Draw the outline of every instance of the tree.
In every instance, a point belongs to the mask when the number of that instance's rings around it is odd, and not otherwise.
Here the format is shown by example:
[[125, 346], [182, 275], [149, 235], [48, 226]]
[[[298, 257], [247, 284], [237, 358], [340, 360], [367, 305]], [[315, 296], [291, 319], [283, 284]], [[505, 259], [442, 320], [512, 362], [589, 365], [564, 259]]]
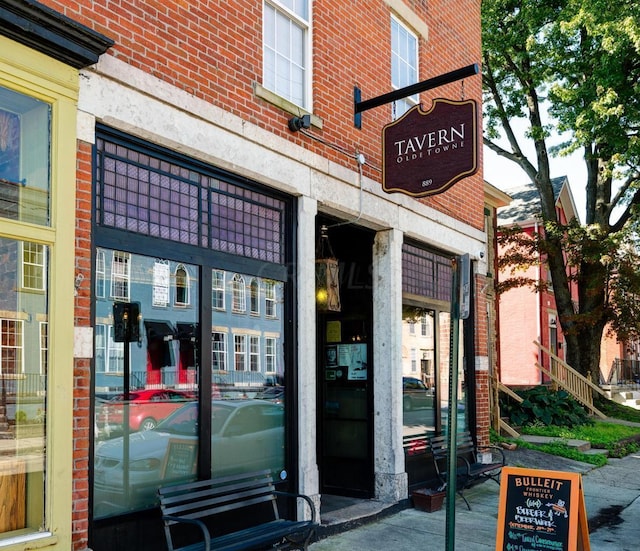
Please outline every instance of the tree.
[[[531, 262], [533, 250], [543, 254], [551, 275], [559, 320], [565, 335], [567, 362], [584, 375], [598, 373], [601, 340], [605, 329], [610, 326], [622, 338], [638, 334], [640, 285], [637, 271], [639, 265], [636, 242], [640, 196], [640, 4], [635, 0], [607, 1], [597, 0], [482, 0], [483, 44], [484, 142], [490, 149], [520, 166], [532, 181], [540, 197], [543, 232], [527, 242], [514, 243], [512, 262]], [[563, 226], [557, 218], [548, 155], [569, 153], [581, 150], [586, 168], [586, 224]], [[517, 135], [512, 124], [517, 118], [527, 120], [528, 129], [524, 137]], [[554, 149], [548, 145], [552, 132], [569, 138]], [[534, 154], [527, 158], [523, 139], [533, 145]], [[571, 282], [577, 285], [578, 301], [574, 301], [571, 294]], [[500, 136], [506, 138], [507, 146], [501, 145]]]

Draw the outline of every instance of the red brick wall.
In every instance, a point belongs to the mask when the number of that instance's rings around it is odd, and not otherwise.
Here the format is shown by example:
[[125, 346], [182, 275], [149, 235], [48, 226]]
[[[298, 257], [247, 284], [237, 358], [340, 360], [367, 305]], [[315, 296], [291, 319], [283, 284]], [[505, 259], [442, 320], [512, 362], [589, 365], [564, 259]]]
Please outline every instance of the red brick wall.
[[[236, 0], [140, 1], [115, 0], [43, 0], [46, 4], [115, 40], [111, 55], [192, 94], [337, 162], [355, 168], [354, 160], [300, 133], [291, 134], [286, 125], [291, 115], [254, 95], [251, 83], [262, 80], [262, 3]], [[390, 91], [390, 9], [382, 0], [372, 1], [314, 0], [313, 5], [313, 112], [323, 120], [323, 130], [313, 129], [315, 135], [350, 152], [361, 151], [374, 166], [381, 167], [381, 130], [391, 119], [391, 108], [388, 104], [365, 112], [361, 131], [353, 126], [353, 87], [359, 86], [364, 100]], [[428, 23], [429, 40], [420, 39], [420, 79], [424, 80], [480, 61], [480, 0], [406, 2]], [[476, 175], [466, 178], [445, 193], [423, 200], [430, 206], [481, 229], [483, 184], [481, 169]], [[477, 75], [422, 94], [421, 101], [427, 110], [433, 97], [476, 99], [477, 103], [480, 129], [481, 77]], [[367, 168], [367, 176], [380, 180], [380, 171]], [[482, 150], [479, 146], [479, 166], [482, 162]]]

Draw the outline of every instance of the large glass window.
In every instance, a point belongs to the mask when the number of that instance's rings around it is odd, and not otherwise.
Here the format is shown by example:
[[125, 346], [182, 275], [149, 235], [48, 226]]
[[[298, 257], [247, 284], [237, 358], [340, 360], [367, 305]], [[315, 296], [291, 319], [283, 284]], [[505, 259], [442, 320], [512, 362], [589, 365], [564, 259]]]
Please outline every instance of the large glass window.
[[264, 87], [303, 108], [309, 109], [308, 74], [309, 70], [308, 63], [310, 45], [309, 30], [310, 21], [309, 12], [309, 0], [270, 0], [264, 2], [263, 45], [263, 83]]
[[[196, 403], [199, 391], [196, 345], [198, 334], [198, 270], [196, 266], [136, 254], [99, 250], [107, 253], [99, 256], [113, 260], [101, 268], [112, 281], [127, 282], [128, 293], [133, 303], [96, 296], [96, 319], [105, 323], [96, 326], [95, 390], [96, 394], [95, 421], [96, 439], [94, 477], [94, 514], [99, 517], [155, 506], [157, 486], [173, 480], [188, 480], [195, 476], [198, 444]], [[164, 272], [153, 268], [159, 265], [166, 266], [168, 273], [174, 274], [178, 297], [174, 302], [157, 299], [168, 291]]]
[[[45, 449], [45, 423], [48, 353], [47, 319], [48, 315], [48, 283], [44, 276], [47, 272], [47, 246], [4, 238], [0, 238], [0, 284], [2, 288], [0, 313], [0, 437], [4, 443], [0, 465], [2, 472], [2, 492], [0, 496], [0, 534], [10, 535], [15, 531], [27, 529], [41, 530], [44, 522]], [[32, 274], [34, 269], [38, 274], [33, 280], [23, 274]]]
[[47, 226], [50, 224], [50, 149], [49, 136], [51, 105], [0, 86], [0, 217]]
[[[418, 82], [418, 41], [416, 35], [400, 22], [396, 17], [391, 16], [391, 82], [393, 89], [399, 89]], [[395, 118], [399, 118], [407, 111], [418, 103], [418, 96], [414, 95], [395, 101], [393, 104]]]

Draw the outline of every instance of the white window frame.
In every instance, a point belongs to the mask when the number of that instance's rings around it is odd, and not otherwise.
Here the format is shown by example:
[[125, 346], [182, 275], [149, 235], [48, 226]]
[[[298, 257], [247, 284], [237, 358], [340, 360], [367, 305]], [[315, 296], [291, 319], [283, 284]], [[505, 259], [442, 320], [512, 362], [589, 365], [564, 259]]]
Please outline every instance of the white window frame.
[[[28, 241], [22, 241], [22, 261], [21, 265], [22, 273], [22, 288], [33, 291], [45, 291], [47, 283], [46, 281], [47, 249], [45, 245]], [[32, 259], [26, 260], [27, 252], [30, 257], [35, 257], [35, 261]], [[39, 282], [39, 285], [35, 286], [30, 285], [34, 282]]]
[[[174, 287], [175, 289], [174, 304], [178, 306], [186, 306], [190, 305], [190, 277], [187, 269], [184, 264], [179, 264], [176, 268], [174, 272]], [[179, 285], [179, 279], [183, 276], [179, 276], [180, 271], [184, 273], [184, 286]], [[183, 289], [184, 293], [184, 301], [179, 300], [179, 289]]]
[[[394, 90], [400, 89], [418, 82], [419, 72], [418, 59], [419, 61], [418, 36], [413, 32], [396, 17], [391, 14], [391, 85]], [[394, 120], [400, 117], [419, 102], [419, 96], [417, 94], [392, 102], [392, 112]], [[412, 54], [415, 60], [415, 68], [412, 64]]]
[[[312, 55], [311, 0], [264, 0], [263, 5], [263, 73], [262, 78], [264, 87], [277, 95], [306, 110], [311, 111]], [[286, 38], [287, 46], [291, 46], [291, 32], [287, 33], [281, 28], [277, 27], [278, 17], [280, 22], [285, 22], [302, 30], [302, 51], [300, 63], [296, 63], [291, 51], [285, 52], [278, 49], [279, 45], [268, 41], [272, 36], [276, 43]], [[299, 98], [292, 93], [291, 67], [300, 67], [303, 73]], [[285, 63], [288, 70], [285, 78], [278, 74], [277, 59], [273, 71], [269, 71], [269, 59], [272, 55]], [[271, 24], [274, 28], [269, 30]]]
[[235, 313], [246, 313], [246, 285], [244, 277], [241, 275], [236, 273], [233, 277], [232, 282], [232, 311]]
[[124, 342], [116, 342], [114, 339], [114, 325], [108, 325], [108, 332], [106, 344], [107, 347], [105, 357], [105, 373], [118, 373], [122, 371], [124, 356]]
[[275, 373], [277, 370], [277, 339], [273, 337], [265, 337], [265, 373]]
[[[15, 361], [13, 374], [20, 374], [24, 373], [24, 323], [22, 320], [3, 318], [0, 321], [0, 358], [5, 358], [5, 350], [15, 350]], [[13, 328], [12, 333], [16, 337], [6, 340], [11, 340], [15, 342], [15, 346], [6, 344], [5, 337], [8, 333], [9, 325]], [[0, 362], [0, 375], [10, 374], [5, 370], [5, 365]]]
[[260, 315], [260, 286], [259, 282], [257, 278], [252, 278], [250, 282], [249, 288], [250, 304], [250, 313], [253, 315]]
[[267, 281], [264, 286], [265, 302], [265, 318], [277, 318], [277, 295], [276, 291], [277, 285], [272, 281]]
[[96, 253], [95, 280], [95, 292], [96, 298], [106, 298], [106, 265], [105, 252], [101, 250], [97, 250]]
[[[227, 333], [220, 331], [212, 331], [212, 371], [227, 371]], [[214, 368], [214, 358], [217, 358], [219, 368]], [[219, 340], [215, 340], [214, 336], [221, 337]]]
[[111, 298], [124, 300], [128, 301], [130, 297], [130, 284], [131, 262], [131, 254], [119, 251], [112, 251], [111, 274], [111, 291], [110, 289]]
[[234, 371], [247, 371], [247, 334], [234, 334], [234, 363], [233, 367]]
[[225, 270], [212, 270], [212, 308], [217, 311], [226, 311], [225, 300]]
[[248, 369], [253, 372], [261, 372], [260, 349], [260, 337], [256, 335], [250, 335], [249, 338], [249, 358], [248, 356], [249, 364]]
[[49, 340], [48, 333], [48, 322], [39, 322], [39, 335], [40, 357], [40, 374], [43, 375], [47, 373], [48, 369], [48, 353], [49, 349], [48, 340]]

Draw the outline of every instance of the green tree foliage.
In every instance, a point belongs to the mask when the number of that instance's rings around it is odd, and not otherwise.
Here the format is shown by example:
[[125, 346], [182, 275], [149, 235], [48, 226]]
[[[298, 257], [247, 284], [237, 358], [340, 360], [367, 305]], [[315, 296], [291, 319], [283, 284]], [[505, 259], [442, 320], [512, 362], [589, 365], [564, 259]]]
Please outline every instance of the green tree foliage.
[[[560, 322], [566, 337], [568, 362], [582, 373], [596, 376], [598, 372], [601, 337], [608, 326], [624, 339], [638, 334], [640, 315], [637, 236], [640, 198], [640, 3], [635, 0], [608, 1], [592, 0], [484, 0], [482, 4], [485, 146], [520, 166], [534, 184], [540, 198], [542, 226], [540, 233], [526, 236], [511, 234], [509, 252], [504, 260], [513, 267], [525, 267], [537, 261], [545, 261], [550, 271]], [[586, 188], [586, 225], [564, 224], [557, 218], [548, 157], [553, 154], [564, 155], [581, 151], [586, 167], [586, 181], [572, 183]], [[528, 128], [525, 136], [518, 136], [512, 125], [517, 119], [526, 120]], [[548, 145], [551, 134], [568, 136], [565, 142], [552, 148]], [[533, 155], [526, 157], [524, 139], [532, 145]], [[520, 285], [534, 282], [516, 278], [513, 283]], [[579, 295], [573, 297], [570, 289], [574, 281]], [[506, 138], [506, 147], [498, 138]]]

